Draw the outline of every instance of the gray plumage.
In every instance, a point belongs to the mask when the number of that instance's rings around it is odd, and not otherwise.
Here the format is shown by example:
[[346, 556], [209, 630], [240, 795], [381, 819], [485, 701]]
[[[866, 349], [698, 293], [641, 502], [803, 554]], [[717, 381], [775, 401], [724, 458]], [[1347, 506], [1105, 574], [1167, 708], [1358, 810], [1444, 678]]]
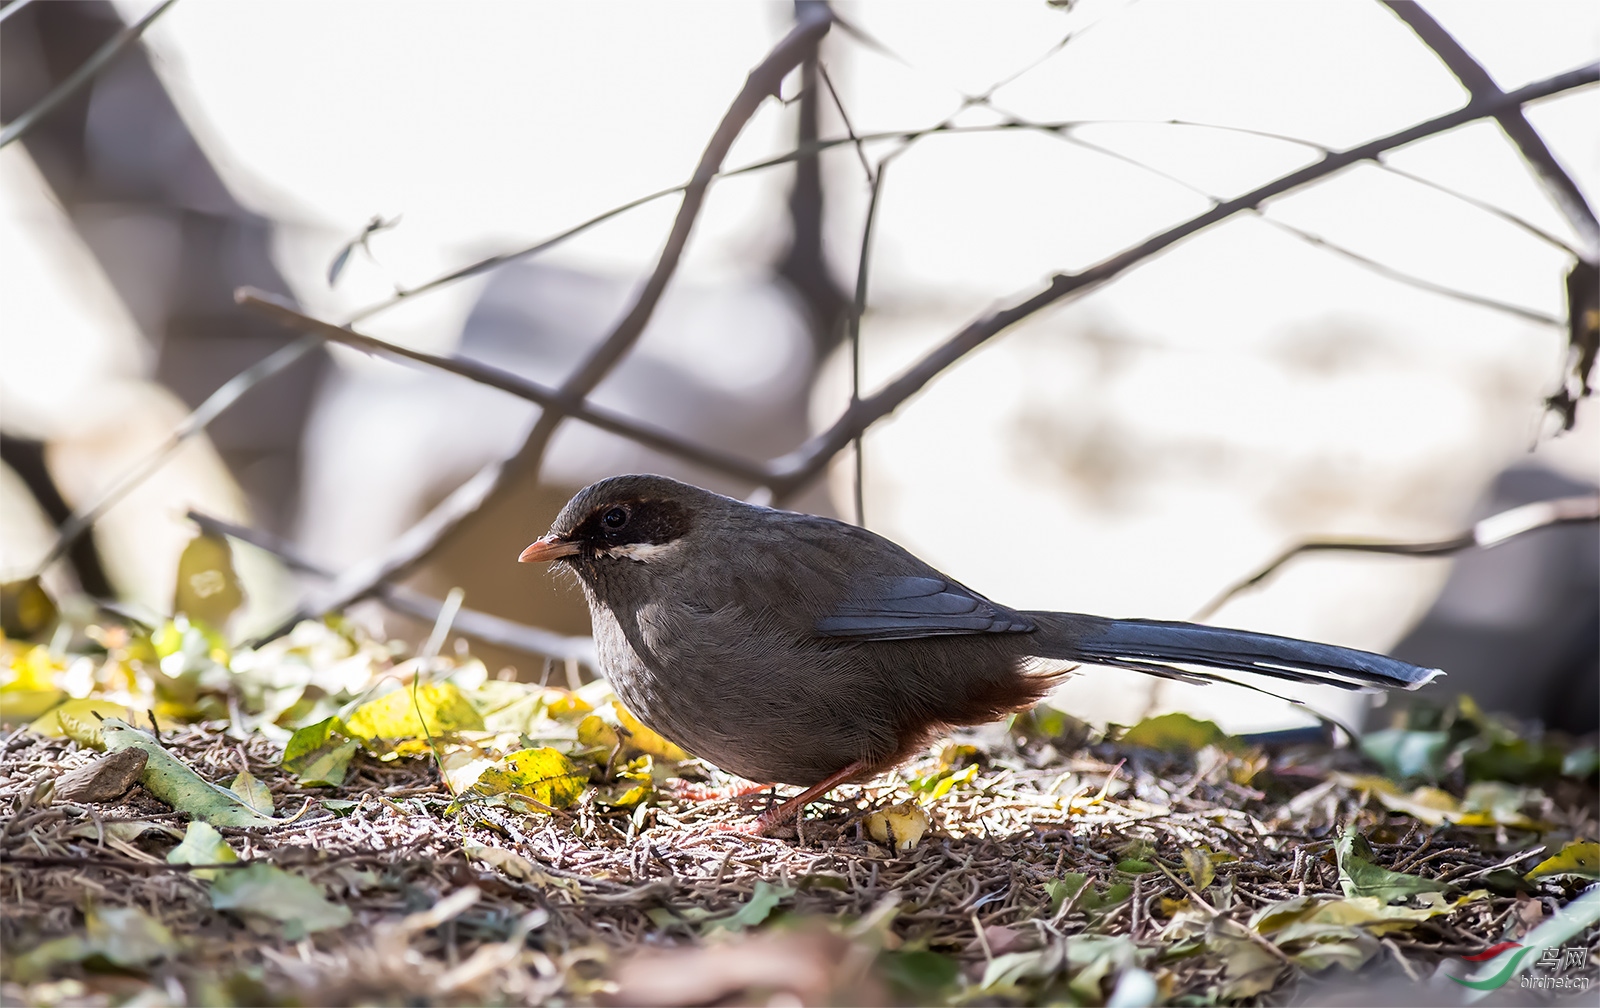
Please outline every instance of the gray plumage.
[[988, 721], [1038, 700], [1058, 680], [1034, 658], [1114, 664], [1160, 675], [1205, 679], [1207, 674], [1170, 669], [1167, 661], [1243, 670], [1289, 679], [1414, 688], [1438, 673], [1365, 652], [1222, 628], [1008, 609], [955, 582], [880, 535], [835, 520], [750, 505], [664, 477], [623, 475], [598, 482], [574, 495], [545, 537], [524, 552], [523, 560], [556, 560], [574, 570], [589, 602], [600, 663], [621, 700], [647, 724], [693, 753], [754, 782], [813, 785], [858, 762], [865, 777], [893, 766], [947, 727]]

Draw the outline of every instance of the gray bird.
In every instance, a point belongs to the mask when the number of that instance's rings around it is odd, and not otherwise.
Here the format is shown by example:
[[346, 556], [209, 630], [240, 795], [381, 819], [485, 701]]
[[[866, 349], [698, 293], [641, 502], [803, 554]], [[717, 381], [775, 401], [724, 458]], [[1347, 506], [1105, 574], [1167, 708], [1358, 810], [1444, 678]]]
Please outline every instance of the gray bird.
[[805, 786], [806, 791], [760, 818], [762, 831], [792, 818], [811, 800], [839, 784], [868, 778], [899, 764], [947, 728], [986, 722], [1038, 701], [1060, 679], [1037, 659], [1110, 665], [1193, 682], [1225, 677], [1171, 668], [1171, 662], [1351, 687], [1417, 688], [1442, 673], [1377, 654], [1259, 633], [1189, 624], [1007, 608], [954, 581], [882, 536], [836, 520], [747, 504], [666, 477], [632, 474], [600, 480], [574, 495], [547, 533], [519, 556], [522, 562], [556, 561], [574, 570], [588, 600], [600, 665], [620, 698], [644, 723], [702, 759], [754, 782]]

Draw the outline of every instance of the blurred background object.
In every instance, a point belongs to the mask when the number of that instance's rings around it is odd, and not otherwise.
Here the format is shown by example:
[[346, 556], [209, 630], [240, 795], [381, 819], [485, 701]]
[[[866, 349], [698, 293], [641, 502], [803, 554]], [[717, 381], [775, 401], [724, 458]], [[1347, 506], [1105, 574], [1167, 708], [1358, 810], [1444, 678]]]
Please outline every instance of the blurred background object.
[[[744, 77], [814, 4], [725, 4], [703, 7], [395, 3], [302, 6], [179, 3], [74, 96], [0, 153], [5, 208], [3, 561], [10, 579], [48, 553], [51, 528], [133, 466], [192, 406], [296, 335], [231, 302], [239, 285], [292, 296], [305, 312], [418, 351], [472, 358], [554, 388], [627, 312], [671, 225], [675, 199], [653, 200], [516, 263], [412, 295], [435, 276], [536, 242], [685, 178]], [[1543, 410], [1569, 353], [1562, 277], [1592, 245], [1493, 121], [1477, 121], [1429, 136], [1235, 215], [1082, 295], [1031, 316], [933, 380], [786, 506], [860, 519], [981, 591], [1024, 606], [1179, 619], [1287, 545], [1311, 535], [1427, 539], [1455, 532], [1503, 498], [1600, 483], [1592, 405], [1557, 439]], [[1410, 28], [1381, 4], [1083, 3], [837, 4], [851, 30], [834, 30], [745, 125], [723, 167], [799, 156], [713, 185], [678, 272], [638, 345], [596, 388], [592, 403], [752, 461], [784, 456], [847, 409], [857, 369], [863, 396], [985, 313], [1322, 157], [1459, 108], [1466, 90]], [[166, 607], [188, 506], [290, 538], [318, 566], [343, 574], [383, 557], [436, 504], [522, 444], [540, 408], [459, 377], [340, 349], [312, 352], [250, 393], [104, 519], [51, 583]], [[1515, 710], [1551, 719], [1576, 670], [1593, 670], [1595, 554], [1592, 526], [1549, 530], [1455, 562], [1351, 556], [1309, 558], [1223, 610], [1217, 622], [1379, 650], [1445, 665], [1484, 700], [1513, 674], [1549, 683], [1545, 700]], [[660, 471], [746, 498], [762, 489], [572, 421], [558, 430], [535, 478], [514, 479], [403, 579], [436, 598], [461, 585], [469, 607], [566, 634], [587, 630], [578, 593], [513, 563], [574, 488], [615, 471]], [[1506, 90], [1581, 66], [1600, 54], [1600, 16], [1590, 4], [1550, 2], [1504, 11], [1450, 4], [1433, 13]], [[0, 30], [0, 118], [9, 124], [152, 4], [83, 2], [9, 7]], [[1246, 732], [1310, 721], [1287, 703], [1099, 670], [1066, 685], [1056, 700], [1084, 718], [1122, 721], [1181, 707]], [[1600, 153], [1596, 89], [1579, 87], [1529, 106], [1527, 117], [1583, 191], [1594, 192]], [[246, 550], [239, 566], [249, 602], [236, 636], [271, 627], [325, 581], [291, 581], [266, 555]], [[879, 179], [859, 359], [844, 339], [872, 182]], [[1315, 705], [1355, 721], [1364, 699], [1318, 692]], [[488, 658], [539, 675], [537, 657], [491, 649]], [[1546, 589], [1507, 597], [1510, 564]], [[1019, 529], [972, 550], [973, 529]], [[423, 631], [389, 613], [391, 632]]]

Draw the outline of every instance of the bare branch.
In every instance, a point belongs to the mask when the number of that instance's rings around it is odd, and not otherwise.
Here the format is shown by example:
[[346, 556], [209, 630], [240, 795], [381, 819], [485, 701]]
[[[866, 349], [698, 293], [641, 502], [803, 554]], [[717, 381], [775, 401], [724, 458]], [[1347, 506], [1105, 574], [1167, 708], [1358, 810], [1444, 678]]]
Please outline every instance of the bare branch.
[[1528, 85], [1513, 92], [1470, 102], [1464, 107], [1344, 151], [1330, 151], [1315, 162], [1242, 195], [1217, 204], [1205, 212], [1076, 274], [1057, 274], [1043, 291], [971, 323], [875, 394], [851, 406], [829, 429], [813, 437], [798, 449], [774, 461], [772, 489], [777, 500], [793, 495], [820, 471], [860, 431], [890, 413], [925, 386], [936, 375], [993, 336], [1052, 304], [1100, 285], [1180, 241], [1238, 213], [1253, 210], [1269, 200], [1330, 175], [1349, 166], [1507, 108], [1600, 81], [1600, 63], [1593, 63]]
[[[27, 133], [30, 129], [91, 80], [118, 55], [140, 38], [150, 25], [177, 1], [164, 0], [138, 21], [124, 28], [106, 42], [67, 78], [63, 80], [37, 103], [0, 130], [0, 149]], [[8, 16], [23, 5], [17, 4], [4, 12]]]
[[282, 298], [251, 288], [240, 288], [235, 295], [236, 302], [259, 311], [284, 325], [366, 352], [412, 362], [445, 371], [513, 395], [672, 456], [694, 462], [718, 472], [754, 482], [764, 481], [768, 475], [763, 465], [710, 447], [686, 440], [673, 433], [581, 400], [572, 403], [552, 388], [491, 365], [454, 355], [439, 356], [401, 346], [305, 315]]
[[1413, 556], [1447, 556], [1472, 548], [1489, 548], [1531, 531], [1553, 525], [1600, 520], [1600, 496], [1589, 495], [1534, 502], [1506, 510], [1477, 522], [1472, 528], [1448, 539], [1420, 542], [1375, 542], [1359, 540], [1318, 539], [1306, 540], [1285, 551], [1252, 575], [1231, 585], [1196, 612], [1192, 619], [1199, 621], [1207, 620], [1236, 595], [1260, 584], [1295, 557], [1311, 552], [1343, 551]]
[[[579, 403], [632, 347], [644, 330], [678, 264], [709, 187], [734, 141], [768, 96], [777, 94], [783, 78], [811, 53], [832, 24], [831, 13], [822, 5], [800, 7], [796, 25], [751, 73], [711, 137], [684, 192], [682, 202], [658, 261], [629, 312], [562, 384], [557, 392], [563, 402]], [[514, 476], [538, 473], [549, 441], [565, 416], [548, 408], [542, 412], [520, 449], [510, 458], [487, 465], [397, 539], [388, 551], [342, 575], [329, 592], [298, 614], [282, 630], [306, 614], [340, 609], [371, 592], [378, 584], [411, 568], [438, 547], [461, 523], [502, 492]]]
[[[1579, 188], [1529, 121], [1520, 103], [1498, 109], [1492, 116], [1534, 170], [1542, 185], [1588, 248], [1585, 259], [1593, 264], [1600, 255], [1600, 222]], [[1384, 0], [1385, 5], [1411, 28], [1457, 78], [1472, 96], [1472, 103], [1489, 102], [1505, 94], [1479, 62], [1429, 14], [1415, 0]]]
[[[480, 641], [543, 657], [578, 661], [598, 671], [592, 637], [568, 637], [463, 607], [457, 612], [452, 625], [455, 631]], [[271, 553], [291, 569], [320, 578], [333, 578], [332, 574], [300, 555], [291, 545], [267, 532], [237, 525], [191, 509], [186, 516], [207, 533], [226, 536]], [[375, 589], [374, 596], [394, 610], [430, 623], [438, 619], [444, 603], [423, 593], [398, 585], [384, 584]]]

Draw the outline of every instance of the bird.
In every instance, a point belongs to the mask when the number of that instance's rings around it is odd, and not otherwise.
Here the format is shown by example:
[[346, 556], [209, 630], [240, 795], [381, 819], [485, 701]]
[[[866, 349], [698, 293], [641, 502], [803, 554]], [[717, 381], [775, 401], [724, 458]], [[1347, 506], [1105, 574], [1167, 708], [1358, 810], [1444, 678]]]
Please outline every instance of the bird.
[[[865, 781], [900, 764], [947, 729], [991, 721], [1038, 702], [1062, 678], [1061, 661], [1124, 668], [1186, 681], [1235, 681], [1214, 672], [1176, 668], [1185, 665], [1359, 689], [1421, 687], [1443, 673], [1375, 653], [1260, 633], [1196, 624], [1007, 608], [943, 574], [885, 537], [843, 521], [747, 503], [660, 475], [620, 475], [597, 481], [574, 494], [544, 535], [519, 554], [520, 562], [550, 562], [575, 574], [590, 610], [599, 665], [619, 699], [641, 722], [694, 755], [754, 783], [801, 786], [803, 792], [760, 816], [755, 831], [768, 834], [799, 815], [807, 804], [840, 784]], [[976, 545], [999, 546], [1018, 531], [1003, 521], [961, 534]]]

